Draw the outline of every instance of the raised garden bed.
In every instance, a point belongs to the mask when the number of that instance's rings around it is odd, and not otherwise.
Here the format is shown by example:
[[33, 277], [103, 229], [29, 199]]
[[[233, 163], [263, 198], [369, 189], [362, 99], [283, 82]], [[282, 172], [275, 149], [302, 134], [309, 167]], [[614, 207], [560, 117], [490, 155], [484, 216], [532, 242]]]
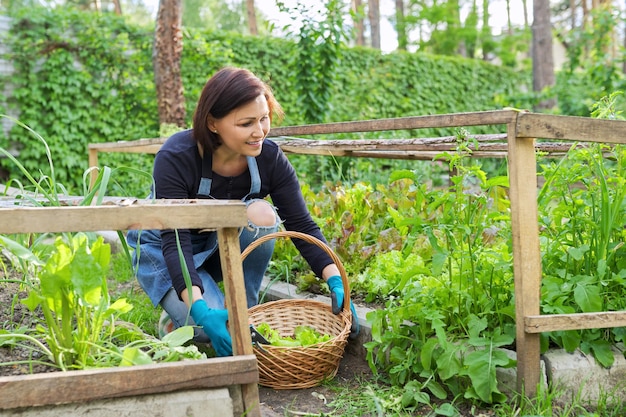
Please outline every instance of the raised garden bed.
[[0, 377], [0, 415], [45, 416], [77, 416], [146, 415], [188, 416], [199, 414], [218, 417], [243, 415], [260, 417], [257, 362], [252, 350], [247, 315], [237, 228], [246, 224], [245, 204], [237, 201], [189, 201], [154, 203], [113, 204], [104, 206], [18, 207], [0, 208], [1, 234], [143, 229], [168, 229], [196, 227], [217, 229], [225, 277], [225, 293], [233, 339], [234, 357], [187, 361], [149, 365], [32, 374]]

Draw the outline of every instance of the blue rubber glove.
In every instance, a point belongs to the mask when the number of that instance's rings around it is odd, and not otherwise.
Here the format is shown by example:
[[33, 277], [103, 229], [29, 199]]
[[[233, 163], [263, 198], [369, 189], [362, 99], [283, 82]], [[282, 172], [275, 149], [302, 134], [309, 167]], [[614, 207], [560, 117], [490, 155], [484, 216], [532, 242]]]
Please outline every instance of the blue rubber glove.
[[[342, 311], [345, 297], [342, 279], [339, 275], [328, 277], [327, 282], [330, 292], [332, 310], [334, 314], [338, 314]], [[350, 300], [350, 308], [352, 315], [352, 321], [350, 338], [354, 339], [358, 335], [360, 328], [358, 321], [358, 316], [354, 304]]]
[[213, 347], [216, 352], [217, 356], [232, 356], [232, 342], [231, 337], [226, 326], [228, 319], [228, 312], [224, 309], [210, 309], [202, 298], [201, 299], [194, 302], [191, 308], [191, 315], [197, 325], [201, 326], [211, 341]]

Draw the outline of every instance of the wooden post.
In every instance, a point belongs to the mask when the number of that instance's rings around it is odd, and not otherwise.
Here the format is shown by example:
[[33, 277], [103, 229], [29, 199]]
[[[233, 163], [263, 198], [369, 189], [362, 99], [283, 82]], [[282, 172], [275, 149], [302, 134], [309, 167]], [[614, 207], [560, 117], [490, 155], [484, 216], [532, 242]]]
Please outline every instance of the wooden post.
[[90, 174], [90, 185], [93, 186], [97, 178], [97, 172], [95, 168], [99, 167], [98, 166], [98, 149], [96, 148], [89, 148], [88, 153], [88, 160], [89, 168], [93, 168]]
[[[218, 232], [218, 243], [224, 280], [225, 303], [229, 314], [229, 328], [231, 335], [234, 355], [254, 355], [249, 325], [246, 293], [241, 258], [241, 252], [239, 244], [239, 232], [237, 228], [220, 228]], [[258, 385], [254, 383], [241, 385], [244, 409], [247, 416], [256, 417], [261, 417], [260, 410]]]
[[525, 333], [524, 316], [540, 314], [541, 256], [539, 243], [537, 193], [537, 177], [534, 138], [518, 138], [516, 123], [508, 123], [509, 170], [514, 281], [515, 288], [516, 314], [517, 389], [529, 397], [534, 396], [540, 379], [540, 334]]

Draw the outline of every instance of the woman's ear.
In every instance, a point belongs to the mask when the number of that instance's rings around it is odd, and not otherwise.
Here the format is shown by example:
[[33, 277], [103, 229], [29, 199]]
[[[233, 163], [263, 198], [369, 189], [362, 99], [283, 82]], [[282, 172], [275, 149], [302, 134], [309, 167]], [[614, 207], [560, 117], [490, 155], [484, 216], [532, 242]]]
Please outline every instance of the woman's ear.
[[211, 132], [216, 133], [217, 133], [217, 129], [216, 125], [215, 120], [212, 116], [209, 115], [207, 118], [207, 127]]

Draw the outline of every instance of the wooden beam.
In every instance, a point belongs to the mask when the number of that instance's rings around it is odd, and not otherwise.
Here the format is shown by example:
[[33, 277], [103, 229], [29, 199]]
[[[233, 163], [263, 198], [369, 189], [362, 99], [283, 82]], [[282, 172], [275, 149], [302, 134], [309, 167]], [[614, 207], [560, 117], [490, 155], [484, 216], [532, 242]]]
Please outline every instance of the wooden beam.
[[[341, 157], [355, 157], [379, 159], [404, 160], [422, 160], [426, 161], [441, 160], [443, 151], [365, 151], [361, 152], [357, 151], [333, 151], [329, 153], [320, 153], [315, 150], [310, 150], [300, 148], [286, 151], [285, 154], [296, 155], [328, 156]], [[507, 156], [506, 151], [490, 151], [488, 152], [476, 151], [466, 155], [471, 157], [492, 158], [503, 158]]]
[[[221, 259], [230, 259], [230, 262], [221, 262], [223, 276], [231, 278], [224, 280], [224, 288], [225, 302], [229, 317], [229, 330], [232, 337], [233, 355], [254, 355], [249, 324], [247, 300], [239, 243], [239, 234], [236, 228], [218, 229], [218, 245]], [[248, 411], [247, 415], [260, 417], [259, 402], [258, 380], [241, 386], [244, 409]]]
[[240, 227], [247, 223], [245, 204], [238, 200], [190, 200], [186, 203], [172, 203], [167, 200], [155, 200], [154, 203], [138, 201], [131, 205], [125, 206], [115, 205], [59, 207], [20, 207], [0, 208], [0, 234], [25, 233], [48, 233], [82, 231], [148, 229], [174, 229], [178, 228], [213, 229], [224, 227]]
[[410, 149], [418, 149], [426, 145], [430, 145], [451, 144], [456, 145], [460, 140], [469, 143], [477, 142], [482, 143], [489, 143], [493, 142], [500, 143], [505, 143], [507, 135], [501, 133], [499, 134], [489, 134], [471, 135], [466, 139], [460, 139], [455, 136], [427, 137], [423, 138], [387, 138], [365, 139], [341, 139], [325, 138], [320, 140], [281, 136], [273, 138], [279, 145], [288, 144], [295, 146], [306, 146], [309, 144], [316, 146], [327, 144], [344, 145], [352, 148], [360, 146], [362, 150], [369, 149], [393, 148], [406, 146]]
[[[283, 151], [290, 154], [341, 156], [357, 156], [381, 158], [400, 159], [404, 156], [408, 159], [427, 159], [432, 158], [444, 152], [456, 152], [457, 143], [453, 141], [437, 141], [430, 139], [397, 139], [375, 140], [315, 140], [294, 139], [277, 142]], [[479, 142], [477, 146], [471, 141], [467, 142], [472, 157], [501, 157], [507, 155], [508, 147], [507, 142]], [[572, 145], [560, 143], [547, 142], [535, 144], [535, 150], [550, 155], [562, 155], [571, 149]]]
[[103, 399], [172, 392], [187, 389], [201, 389], [222, 387], [243, 384], [258, 383], [258, 373], [256, 355], [241, 356], [134, 366], [46, 373], [6, 377], [0, 377], [0, 409], [6, 409], [84, 402]]
[[[335, 140], [281, 139], [284, 137], [275, 137], [276, 142], [286, 154], [299, 155], [313, 155], [343, 157], [361, 157], [383, 159], [410, 160], [433, 160], [443, 152], [455, 152], [457, 138], [452, 136], [436, 138], [389, 139], [353, 140]], [[89, 163], [90, 167], [98, 166], [98, 152], [109, 152], [156, 153], [164, 140], [158, 139], [142, 139], [135, 141], [114, 142], [103, 144], [91, 144], [89, 151]], [[471, 157], [490, 158], [502, 158], [507, 156], [506, 134], [490, 134], [488, 135], [472, 135], [468, 145], [472, 152]], [[566, 143], [542, 142], [535, 145], [536, 149], [550, 157], [564, 155], [573, 145]], [[96, 174], [95, 170], [92, 174], [92, 180], [95, 180]], [[478, 142], [478, 146], [473, 145], [474, 140]]]
[[567, 314], [541, 315], [526, 316], [524, 319], [524, 328], [527, 333], [536, 333], [566, 330], [594, 329], [605, 328], [622, 327], [626, 326], [626, 311], [620, 311], [618, 312], [600, 312]]
[[468, 126], [504, 125], [515, 120], [518, 112], [510, 110], [497, 110], [492, 111], [435, 115], [356, 121], [306, 125], [294, 127], [279, 127], [273, 128], [268, 136], [273, 137], [278, 136], [343, 133], [401, 130], [429, 128], [438, 128]]
[[[454, 151], [457, 146], [456, 141], [448, 140], [412, 139], [346, 140], [317, 140], [294, 139], [286, 141], [278, 141], [277, 143], [283, 151], [292, 152], [300, 150], [301, 153], [306, 153], [322, 155], [327, 154], [335, 154], [339, 152], [392, 151], [396, 152], [403, 151]], [[469, 148], [477, 150], [488, 150], [493, 149], [501, 151], [506, 150], [506, 143], [481, 143], [476, 147], [472, 141], [467, 141]]]
[[105, 142], [101, 143], [90, 143], [88, 146], [88, 150], [103, 152], [117, 152], [140, 153], [156, 153], [160, 148], [167, 138], [147, 138], [143, 139], [140, 139], [129, 141]]
[[513, 256], [513, 263], [516, 316], [517, 383], [519, 392], [523, 392], [529, 397], [534, 397], [540, 378], [540, 340], [538, 334], [529, 334], [524, 331], [524, 317], [530, 315], [538, 315], [540, 311], [541, 257], [539, 241], [536, 158], [533, 138], [521, 138], [516, 133], [516, 123], [511, 123], [508, 127], [510, 197]]
[[616, 120], [593, 119], [586, 117], [562, 116], [532, 113], [519, 113], [516, 129], [518, 137], [530, 137], [548, 139], [566, 140], [622, 144], [626, 144], [626, 121]]

